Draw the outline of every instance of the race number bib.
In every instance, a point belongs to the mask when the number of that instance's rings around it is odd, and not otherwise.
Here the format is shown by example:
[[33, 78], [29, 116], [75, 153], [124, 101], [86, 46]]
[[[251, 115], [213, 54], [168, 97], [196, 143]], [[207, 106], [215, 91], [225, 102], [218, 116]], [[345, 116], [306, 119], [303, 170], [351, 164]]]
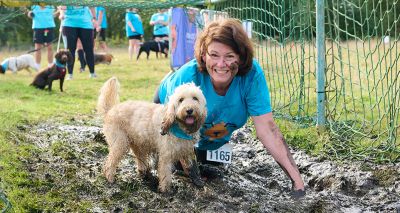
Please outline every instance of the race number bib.
[[232, 157], [232, 151], [233, 145], [226, 143], [226, 144], [219, 148], [220, 149], [212, 150], [207, 150], [207, 154], [206, 159], [209, 161], [219, 162], [223, 163], [227, 163], [227, 164], [231, 163]]

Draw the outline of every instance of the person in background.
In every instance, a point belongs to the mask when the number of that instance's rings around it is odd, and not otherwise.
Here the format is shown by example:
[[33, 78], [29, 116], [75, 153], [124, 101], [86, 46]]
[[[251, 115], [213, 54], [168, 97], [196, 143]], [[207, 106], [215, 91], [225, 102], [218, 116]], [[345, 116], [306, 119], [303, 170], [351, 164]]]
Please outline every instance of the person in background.
[[168, 26], [169, 20], [167, 11], [169, 10], [165, 9], [159, 9], [159, 12], [152, 15], [150, 21], [150, 25], [153, 26], [153, 39], [156, 41], [163, 41], [168, 40], [169, 31]]
[[140, 44], [142, 37], [144, 33], [142, 21], [139, 15], [136, 13], [139, 11], [135, 8], [128, 8], [126, 12], [125, 18], [126, 26], [126, 36], [128, 37], [129, 41], [129, 45], [128, 49], [129, 55], [130, 60], [132, 60], [134, 53], [136, 57], [137, 56], [140, 48]]
[[[224, 153], [232, 153], [232, 148], [229, 142], [232, 132], [243, 126], [250, 116], [253, 121], [257, 137], [290, 179], [292, 183], [292, 196], [298, 198], [305, 195], [304, 183], [284, 138], [273, 118], [270, 96], [264, 73], [258, 62], [253, 58], [254, 50], [251, 42], [239, 21], [234, 19], [225, 19], [225, 20], [213, 22], [207, 25], [197, 38], [195, 46], [195, 58], [174, 72], [167, 75], [161, 83], [154, 97], [154, 102], [164, 104], [168, 102], [168, 98], [178, 86], [190, 82], [194, 83], [201, 88], [206, 98], [207, 104], [207, 118], [200, 131], [201, 135], [199, 141], [194, 147], [199, 167], [195, 166], [187, 167], [182, 163], [183, 168], [191, 177], [195, 183], [201, 180], [198, 174], [205, 178], [215, 176], [218, 171], [207, 165], [223, 162], [229, 163], [229, 159], [220, 159], [215, 155], [207, 154], [208, 152], [213, 153], [224, 151]], [[169, 133], [181, 138], [191, 137], [178, 128], [171, 128]], [[190, 171], [195, 168], [200, 168], [200, 172]]]
[[80, 63], [80, 72], [84, 72], [85, 71], [86, 63], [85, 54], [83, 48], [82, 43], [79, 38], [77, 41], [77, 47], [76, 47], [78, 55], [78, 59]]
[[28, 13], [28, 17], [32, 19], [33, 40], [35, 47], [35, 61], [38, 67], [40, 67], [41, 61], [41, 50], [45, 45], [47, 48], [47, 56], [48, 66], [51, 66], [53, 62], [53, 57], [52, 42], [54, 38], [54, 31], [55, 25], [54, 18], [56, 9], [52, 6], [33, 5]]
[[94, 42], [93, 35], [93, 31], [97, 26], [97, 21], [94, 8], [90, 8], [86, 6], [61, 6], [61, 12], [60, 17], [63, 22], [63, 33], [67, 38], [67, 46], [71, 53], [73, 58], [72, 63], [68, 64], [68, 74], [67, 80], [73, 80], [73, 71], [75, 60], [75, 53], [77, 46], [78, 39], [80, 39], [85, 55], [85, 60], [89, 68], [90, 73], [89, 78], [96, 78], [97, 76], [95, 72], [94, 59], [94, 50], [93, 46]]
[[108, 47], [106, 43], [106, 34], [107, 22], [106, 11], [104, 7], [97, 7], [95, 8], [96, 12], [96, 16], [98, 23], [98, 24], [95, 30], [96, 30], [94, 38], [96, 39], [97, 36], [99, 36], [99, 45], [100, 47], [103, 51], [108, 53], [109, 51]]

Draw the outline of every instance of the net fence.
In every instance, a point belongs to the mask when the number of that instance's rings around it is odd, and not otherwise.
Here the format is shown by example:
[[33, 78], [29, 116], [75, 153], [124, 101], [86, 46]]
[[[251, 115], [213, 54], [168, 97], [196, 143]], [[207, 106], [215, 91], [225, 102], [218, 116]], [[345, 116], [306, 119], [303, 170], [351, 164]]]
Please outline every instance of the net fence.
[[[371, 159], [381, 161], [398, 161], [400, 152], [398, 136], [400, 132], [400, 80], [398, 42], [400, 29], [398, 24], [400, 8], [400, 2], [396, 0], [379, 1], [369, 0], [327, 0], [324, 5], [325, 9], [325, 58], [326, 62], [325, 75], [325, 112], [326, 126], [329, 130], [331, 143], [326, 144], [330, 153], [340, 157], [349, 157], [363, 159]], [[316, 75], [317, 54], [316, 49], [316, 2], [312, 0], [266, 0], [238, 1], [233, 0], [214, 5], [216, 10], [225, 11], [231, 16], [252, 23], [252, 38], [256, 47], [257, 57], [265, 70], [271, 93], [274, 108], [277, 114], [308, 126], [315, 126], [317, 106]]]

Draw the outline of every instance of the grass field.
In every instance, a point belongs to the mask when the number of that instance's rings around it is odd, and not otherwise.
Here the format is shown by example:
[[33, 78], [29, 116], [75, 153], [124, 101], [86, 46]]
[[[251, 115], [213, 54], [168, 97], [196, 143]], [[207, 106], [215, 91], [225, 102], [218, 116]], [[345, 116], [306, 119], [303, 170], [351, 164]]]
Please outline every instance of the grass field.
[[[35, 195], [29, 193], [29, 187], [24, 187], [32, 184], [27, 178], [25, 169], [22, 162], [19, 160], [21, 156], [27, 156], [34, 153], [34, 148], [24, 145], [20, 145], [13, 135], [16, 129], [25, 124], [34, 124], [51, 119], [55, 119], [67, 122], [72, 119], [95, 115], [94, 111], [99, 89], [104, 82], [109, 78], [113, 76], [118, 77], [122, 86], [121, 95], [121, 100], [132, 99], [152, 101], [154, 91], [165, 74], [169, 72], [169, 59], [163, 58], [156, 59], [154, 53], [151, 53], [150, 60], [146, 60], [143, 54], [139, 61], [129, 61], [127, 49], [118, 48], [120, 49], [113, 49], [114, 61], [109, 65], [96, 65], [96, 72], [99, 78], [93, 79], [89, 79], [89, 73], [87, 67], [85, 72], [79, 74], [79, 61], [75, 62], [74, 79], [70, 81], [65, 81], [64, 86], [64, 92], [59, 92], [59, 81], [53, 82], [53, 92], [39, 90], [29, 86], [33, 79], [35, 73], [30, 74], [23, 70], [14, 75], [9, 71], [4, 75], [0, 75], [0, 190], [6, 190], [10, 200], [14, 203], [22, 202], [21, 207], [26, 203], [33, 202]], [[24, 52], [13, 52], [11, 53], [1, 52], [0, 56], [1, 60], [7, 57], [21, 54]], [[13, 200], [20, 194], [26, 194], [27, 200]], [[42, 59], [42, 67], [46, 66]], [[0, 204], [1, 209], [4, 204]]]

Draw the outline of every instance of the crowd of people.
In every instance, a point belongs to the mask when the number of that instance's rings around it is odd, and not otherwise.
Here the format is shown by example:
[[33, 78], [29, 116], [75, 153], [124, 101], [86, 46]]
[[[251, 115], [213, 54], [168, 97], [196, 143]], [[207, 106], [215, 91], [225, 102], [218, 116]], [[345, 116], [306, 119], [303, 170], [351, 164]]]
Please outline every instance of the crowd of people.
[[[254, 58], [254, 50], [251, 42], [239, 21], [229, 18], [224, 20], [212, 22], [206, 26], [196, 39], [194, 47], [195, 58], [164, 78], [157, 91], [154, 99], [155, 103], [166, 103], [176, 87], [185, 83], [193, 82], [200, 87], [206, 98], [208, 115], [202, 128], [200, 139], [194, 148], [197, 156], [200, 172], [190, 172], [192, 179], [198, 179], [202, 176], [217, 172], [204, 165], [211, 164], [217, 164], [222, 161], [207, 157], [207, 151], [220, 149], [233, 151], [224, 146], [229, 143], [232, 132], [243, 126], [250, 116], [253, 120], [257, 135], [261, 142], [292, 181], [294, 196], [300, 197], [305, 195], [304, 183], [281, 132], [273, 119], [270, 96], [263, 69]], [[75, 59], [75, 52], [78, 48], [79, 58], [83, 58], [89, 69], [91, 78], [96, 77], [94, 62], [94, 38], [98, 36], [101, 42], [100, 47], [105, 51], [109, 51], [105, 41], [105, 32], [107, 25], [105, 9], [101, 7], [93, 8], [82, 6], [60, 6], [58, 16], [62, 23], [62, 33], [67, 47]], [[36, 53], [36, 63], [40, 63], [41, 57], [40, 50], [43, 45], [47, 43], [48, 53], [48, 63], [52, 63], [51, 41], [54, 37], [54, 20], [55, 8], [51, 6], [33, 6], [29, 15], [33, 20], [34, 38], [35, 48], [39, 49]], [[131, 8], [126, 10], [125, 20], [126, 24], [126, 35], [129, 40], [129, 58], [138, 53], [144, 32], [142, 20], [136, 8]], [[168, 40], [168, 15], [164, 9], [160, 10], [150, 18], [150, 25], [154, 26], [153, 35], [155, 41]], [[183, 139], [189, 137], [178, 127], [170, 129], [170, 134]], [[69, 79], [73, 78], [74, 59], [68, 66]], [[183, 163], [180, 168], [188, 170]]]
[[[32, 19], [33, 39], [35, 47], [34, 55], [36, 64], [40, 67], [42, 49], [46, 46], [48, 66], [53, 65], [53, 48], [52, 43], [58, 38], [55, 38], [55, 23], [54, 18], [58, 17], [60, 21], [60, 31], [63, 41], [64, 47], [70, 50], [73, 57], [72, 63], [68, 63], [68, 73], [67, 80], [72, 80], [76, 54], [77, 53], [80, 64], [80, 72], [85, 71], [86, 65], [89, 69], [91, 79], [97, 77], [94, 64], [94, 50], [96, 47], [96, 40], [99, 44], [99, 48], [104, 52], [108, 53], [109, 49], [106, 43], [107, 15], [104, 7], [70, 6], [60, 6], [56, 8], [53, 6], [37, 5], [33, 5], [27, 15]], [[138, 9], [134, 8], [128, 8], [125, 15], [126, 35], [129, 42], [128, 48], [129, 58], [131, 59], [138, 55], [144, 32], [143, 23], [141, 18], [138, 13]], [[154, 26], [153, 37], [154, 41], [163, 41], [168, 40], [168, 18], [167, 9], [160, 9], [158, 13], [153, 14], [149, 24]]]

